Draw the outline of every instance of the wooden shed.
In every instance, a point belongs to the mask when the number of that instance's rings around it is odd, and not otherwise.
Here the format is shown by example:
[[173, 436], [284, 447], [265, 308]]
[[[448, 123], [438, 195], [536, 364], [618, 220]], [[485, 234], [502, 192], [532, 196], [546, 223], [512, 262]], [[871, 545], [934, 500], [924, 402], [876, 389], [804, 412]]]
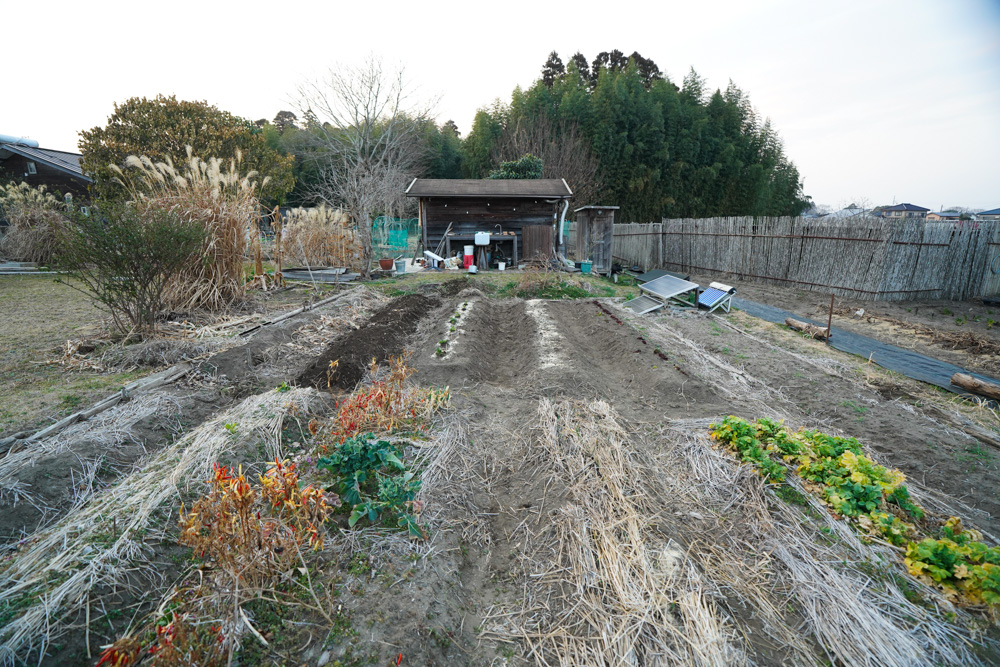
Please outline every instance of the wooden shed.
[[509, 261], [513, 261], [512, 252], [520, 260], [531, 260], [533, 255], [551, 256], [556, 242], [556, 223], [565, 215], [572, 192], [564, 179], [414, 179], [406, 190], [406, 197], [418, 198], [418, 212], [425, 249], [434, 250], [442, 240], [450, 223], [452, 232], [448, 238], [452, 255], [462, 251], [460, 246], [473, 243], [475, 232], [488, 232], [504, 246], [502, 250]]

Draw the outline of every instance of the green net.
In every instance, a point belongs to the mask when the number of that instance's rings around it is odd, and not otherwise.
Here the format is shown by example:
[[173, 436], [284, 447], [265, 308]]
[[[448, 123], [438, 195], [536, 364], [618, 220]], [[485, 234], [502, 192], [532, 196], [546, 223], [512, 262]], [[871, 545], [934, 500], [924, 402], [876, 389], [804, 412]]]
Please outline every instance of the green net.
[[417, 218], [404, 219], [380, 216], [373, 221], [372, 233], [373, 249], [378, 253], [395, 256], [415, 253], [419, 245], [419, 222]]

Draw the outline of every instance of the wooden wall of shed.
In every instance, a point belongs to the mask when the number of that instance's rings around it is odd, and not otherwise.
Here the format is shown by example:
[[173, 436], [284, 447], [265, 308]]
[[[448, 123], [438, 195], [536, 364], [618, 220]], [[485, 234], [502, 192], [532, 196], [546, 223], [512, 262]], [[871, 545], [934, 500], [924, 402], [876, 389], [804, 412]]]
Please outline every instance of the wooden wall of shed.
[[[555, 216], [559, 205], [540, 198], [525, 199], [503, 198], [420, 198], [421, 221], [424, 227], [426, 249], [435, 250], [450, 222], [455, 234], [471, 234], [481, 231], [497, 233], [496, 224], [501, 225], [502, 231], [513, 231], [517, 233], [519, 247], [523, 247], [522, 227], [532, 225], [551, 225], [556, 221]], [[452, 243], [453, 255], [457, 244], [460, 252], [462, 244]]]

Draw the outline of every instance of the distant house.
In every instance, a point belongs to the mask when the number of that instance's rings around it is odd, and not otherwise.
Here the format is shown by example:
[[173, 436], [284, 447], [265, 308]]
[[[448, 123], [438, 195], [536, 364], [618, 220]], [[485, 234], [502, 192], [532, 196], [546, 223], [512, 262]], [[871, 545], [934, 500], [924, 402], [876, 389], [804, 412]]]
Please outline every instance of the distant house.
[[975, 215], [976, 219], [980, 221], [988, 220], [995, 221], [1000, 220], [1000, 208], [996, 208], [989, 210], [980, 212]]
[[[963, 213], [952, 211], [947, 211], [943, 212], [930, 212], [926, 214], [925, 219], [928, 221], [949, 221], [956, 222], [962, 219]], [[967, 214], [967, 219], [972, 219]]]
[[822, 217], [833, 219], [847, 219], [862, 216], [869, 214], [869, 211], [853, 203], [846, 207]]
[[88, 186], [94, 181], [83, 173], [81, 165], [82, 154], [41, 148], [37, 141], [0, 134], [0, 183], [8, 181], [25, 182], [34, 187], [44, 184], [51, 193], [71, 194], [78, 199], [86, 199]]
[[907, 203], [881, 208], [881, 216], [892, 219], [923, 219], [930, 209]]

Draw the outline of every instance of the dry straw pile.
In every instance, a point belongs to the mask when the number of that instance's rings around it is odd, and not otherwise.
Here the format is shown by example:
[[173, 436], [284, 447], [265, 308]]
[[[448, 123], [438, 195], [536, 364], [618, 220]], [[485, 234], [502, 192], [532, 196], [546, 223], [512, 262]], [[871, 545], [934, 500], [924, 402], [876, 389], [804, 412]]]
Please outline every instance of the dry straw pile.
[[240, 453], [264, 448], [266, 458], [282, 460], [286, 454], [279, 438], [286, 415], [304, 410], [319, 397], [315, 391], [295, 389], [285, 393], [269, 392], [248, 398], [216, 416], [144, 461], [137, 470], [106, 491], [84, 498], [63, 518], [37, 532], [0, 565], [0, 578], [5, 584], [0, 593], [0, 608], [18, 608], [19, 615], [0, 628], [0, 665], [35, 661], [60, 637], [70, 632], [87, 633], [84, 617], [90, 614], [91, 592], [104, 588], [123, 587], [139, 597], [169, 584], [150, 557], [150, 543], [176, 520], [171, 504], [181, 495], [201, 492], [213, 471], [213, 462], [243, 457]]
[[361, 269], [361, 249], [355, 231], [351, 226], [348, 216], [341, 211], [328, 208], [324, 205], [311, 209], [299, 208], [293, 209], [285, 216], [283, 246], [290, 257], [310, 268], [329, 267]]
[[185, 219], [199, 222], [208, 232], [203, 250], [177, 278], [168, 284], [164, 296], [167, 307], [177, 310], [203, 309], [218, 310], [235, 305], [244, 298], [246, 289], [243, 266], [250, 242], [258, 233], [257, 222], [259, 218], [259, 189], [264, 183], [255, 182], [256, 172], [240, 173], [241, 153], [226, 162], [218, 158], [201, 159], [193, 155], [188, 146], [186, 164], [178, 170], [170, 160], [154, 163], [147, 157], [128, 156], [124, 169], [113, 167], [118, 182], [122, 184], [137, 206], [170, 210]]
[[0, 256], [14, 261], [48, 263], [54, 258], [60, 237], [66, 221], [64, 205], [43, 186], [34, 188], [23, 182], [17, 185], [0, 186], [0, 214], [7, 219], [9, 226], [5, 234], [0, 235]]

